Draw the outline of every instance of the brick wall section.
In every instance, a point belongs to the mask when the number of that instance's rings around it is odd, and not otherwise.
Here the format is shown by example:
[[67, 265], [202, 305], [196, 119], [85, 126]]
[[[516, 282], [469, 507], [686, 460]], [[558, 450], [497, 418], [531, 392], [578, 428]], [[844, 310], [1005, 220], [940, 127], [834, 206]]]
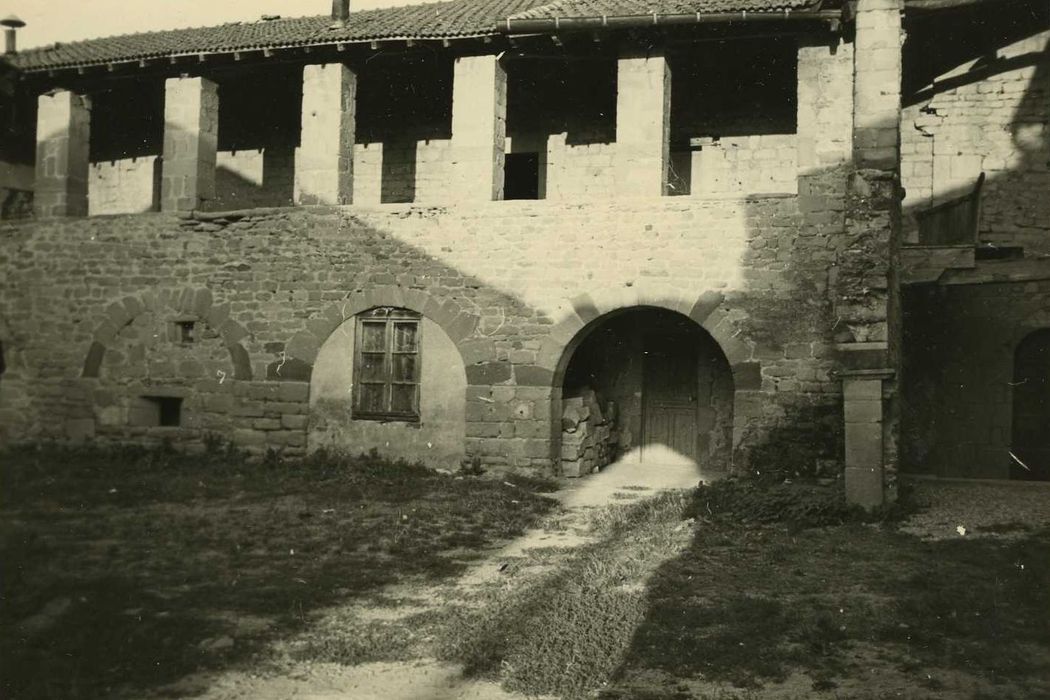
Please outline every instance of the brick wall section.
[[37, 123], [36, 174], [34, 193], [34, 211], [38, 217], [71, 216], [84, 216], [88, 210], [88, 170], [90, 127], [90, 101], [88, 97], [63, 90], [41, 95], [38, 100]]
[[301, 143], [295, 154], [295, 202], [299, 204], [347, 204], [353, 200], [353, 180], [356, 90], [356, 74], [343, 64], [326, 64], [321, 65], [308, 65], [303, 68], [303, 93], [301, 135]]
[[[455, 208], [404, 206], [262, 210], [250, 214], [181, 219], [161, 214], [5, 225], [2, 235], [0, 314], [10, 326], [4, 339], [9, 366], [0, 391], [6, 438], [87, 433], [92, 424], [97, 434], [123, 435], [124, 427], [98, 422], [96, 391], [113, 391], [125, 401], [159, 384], [187, 388], [186, 415], [201, 414], [193, 441], [208, 430], [226, 430], [245, 445], [293, 444], [297, 409], [273, 406], [259, 415], [238, 415], [246, 386], [305, 382], [321, 342], [345, 318], [377, 304], [415, 308], [442, 325], [465, 359], [467, 379], [467, 451], [492, 465], [550, 470], [552, 448], [552, 403], [561, 390], [552, 384], [565, 348], [588, 320], [613, 309], [648, 304], [675, 309], [703, 323], [731, 360], [737, 392], [734, 407], [734, 440], [738, 467], [763, 463], [752, 455], [809, 470], [818, 458], [835, 461], [841, 450], [842, 420], [827, 302], [829, 269], [836, 263], [831, 231], [809, 228], [794, 196], [730, 200], [655, 199], [593, 205], [540, 202], [496, 202]], [[179, 298], [177, 312], [189, 304], [219, 334], [201, 361], [178, 360], [178, 348], [157, 356], [175, 372], [148, 383], [141, 377], [115, 378], [115, 367], [127, 367], [131, 351], [117, 342], [148, 305], [149, 290]], [[78, 378], [98, 353], [97, 342], [112, 359], [95, 359], [99, 376]], [[565, 249], [593, 251], [591, 255], [561, 255]], [[209, 293], [183, 297], [186, 286]], [[154, 316], [170, 323], [169, 310]]]
[[188, 211], [200, 208], [215, 197], [215, 181], [219, 102], [216, 83], [204, 78], [169, 78], [166, 82], [164, 121], [165, 119], [161, 205], [162, 211]]
[[1021, 65], [952, 87], [952, 81], [965, 75], [971, 68], [970, 62], [937, 77], [934, 91], [922, 90], [918, 100], [904, 109], [901, 126], [902, 180], [907, 192], [905, 227], [906, 240], [917, 242], [917, 228], [913, 213], [971, 190], [980, 172], [985, 172], [979, 238], [997, 245], [1019, 245], [1033, 253], [1050, 253], [1050, 199], [1044, 195], [1050, 190], [1050, 49], [1050, 30], [1001, 48], [996, 53], [1002, 62], [1015, 61]]

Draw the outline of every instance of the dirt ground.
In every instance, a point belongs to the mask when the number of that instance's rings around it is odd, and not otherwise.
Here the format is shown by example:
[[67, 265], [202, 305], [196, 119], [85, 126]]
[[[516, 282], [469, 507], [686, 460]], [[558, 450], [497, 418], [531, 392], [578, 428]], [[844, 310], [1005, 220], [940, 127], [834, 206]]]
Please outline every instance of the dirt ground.
[[[512, 692], [514, 672], [504, 666], [493, 675], [466, 673], [463, 664], [440, 660], [442, 640], [433, 621], [462, 606], [498, 607], [505, 601], [529, 596], [529, 591], [545, 591], [560, 571], [573, 570], [577, 576], [587, 576], [580, 553], [600, 544], [594, 525], [604, 519], [602, 503], [622, 506], [653, 498], [661, 492], [694, 484], [697, 475], [686, 470], [655, 482], [624, 468], [580, 482], [559, 497], [568, 509], [475, 565], [457, 580], [439, 585], [403, 584], [386, 590], [386, 606], [366, 605], [333, 608], [317, 615], [310, 630], [281, 648], [273, 668], [230, 672], [189, 679], [180, 686], [202, 700], [242, 698], [338, 698], [410, 700], [492, 699], [562, 697], [561, 693]], [[797, 700], [816, 697], [862, 700], [881, 698], [1050, 698], [1050, 684], [998, 682], [958, 668], [906, 667], [888, 658], [878, 644], [852, 644], [849, 655], [850, 675], [821, 690], [810, 674], [797, 670], [781, 680], [750, 687], [657, 671], [619, 672], [617, 680], [568, 696], [614, 698], [709, 698], [713, 700]], [[925, 506], [901, 527], [901, 532], [928, 541], [951, 539], [1010, 539], [1050, 524], [1050, 488], [1040, 485], [916, 482], [912, 498]], [[311, 646], [310, 640], [344, 634], [373, 639], [398, 638], [387, 654], [397, 659], [350, 664], [294, 660], [297, 645]], [[667, 536], [621, 585], [643, 601], [647, 583], [661, 565], [686, 550], [695, 529], [704, 524], [679, 522], [674, 517], [658, 522]], [[624, 664], [630, 650], [612, 643], [607, 674]], [[640, 554], [626, 545], [612, 555], [638, 558]], [[179, 686], [166, 689], [181, 694]]]
[[[61, 644], [28, 658], [46, 675], [61, 648], [85, 657], [61, 671], [115, 663], [107, 684], [136, 645], [148, 646], [159, 668], [132, 668], [145, 682], [101, 693], [71, 677], [15, 697], [103, 697], [230, 699], [329, 698], [412, 700], [550, 698], [745, 700], [1006, 699], [1050, 698], [1050, 485], [915, 481], [907, 498], [921, 507], [899, 526], [856, 522], [809, 528], [719, 519], [693, 488], [712, 477], [689, 465], [617, 464], [546, 496], [524, 483], [477, 482], [367, 463], [348, 477], [326, 465], [302, 473], [238, 471], [211, 480], [183, 466], [161, 465], [154, 474], [129, 462], [128, 473], [110, 483], [80, 468], [73, 479], [7, 480], [3, 516], [5, 581], [25, 589], [13, 629], [26, 640], [56, 639]], [[116, 566], [123, 578], [101, 577], [89, 588], [79, 571], [62, 578], [63, 568], [77, 565], [97, 576]], [[34, 581], [64, 581], [62, 593], [33, 591]], [[166, 585], [141, 591], [135, 582], [160, 578]], [[202, 545], [195, 560], [185, 558], [191, 542]], [[11, 618], [11, 590], [6, 585], [5, 618]], [[213, 587], [207, 578], [214, 570], [223, 574]]]

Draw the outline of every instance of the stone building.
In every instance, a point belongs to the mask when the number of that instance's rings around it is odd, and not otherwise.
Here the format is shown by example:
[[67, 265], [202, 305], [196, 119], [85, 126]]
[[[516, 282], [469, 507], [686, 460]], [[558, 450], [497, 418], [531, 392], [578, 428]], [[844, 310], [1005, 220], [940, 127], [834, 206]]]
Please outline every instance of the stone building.
[[973, 476], [1048, 476], [1046, 434], [1050, 341], [1050, 237], [1048, 12], [1045, 2], [954, 0], [655, 0], [460, 0], [357, 13], [338, 0], [328, 16], [256, 21], [87, 41], [6, 54], [4, 167], [34, 170], [32, 186], [4, 184], [6, 197], [32, 198], [32, 216], [7, 208], [0, 229], [0, 335], [7, 370], [0, 377], [0, 439], [201, 444], [212, 433], [253, 451], [368, 450], [442, 466], [571, 473], [619, 457], [653, 464], [684, 457], [709, 472], [756, 470], [844, 477], [848, 497], [869, 507], [894, 496], [898, 469]]

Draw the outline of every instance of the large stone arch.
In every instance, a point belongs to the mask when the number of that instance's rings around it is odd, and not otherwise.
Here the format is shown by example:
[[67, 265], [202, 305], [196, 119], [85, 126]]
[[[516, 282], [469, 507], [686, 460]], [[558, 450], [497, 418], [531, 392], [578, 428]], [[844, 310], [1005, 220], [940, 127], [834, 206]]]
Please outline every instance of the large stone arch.
[[741, 329], [734, 321], [729, 311], [723, 308], [724, 295], [714, 291], [707, 291], [696, 297], [652, 296], [627, 289], [614, 295], [581, 294], [562, 304], [562, 316], [541, 344], [536, 363], [544, 382], [553, 388], [559, 386], [572, 351], [605, 319], [614, 314], [641, 307], [657, 308], [676, 312], [688, 317], [709, 333], [719, 346], [729, 362], [738, 388], [757, 389], [758, 365], [752, 361], [753, 347], [739, 337]]
[[748, 393], [762, 389], [760, 365], [754, 358], [754, 345], [740, 338], [742, 329], [730, 311], [724, 308], [724, 295], [716, 291], [707, 291], [695, 297], [684, 295], [656, 296], [626, 288], [613, 294], [583, 294], [566, 301], [562, 306], [563, 313], [541, 345], [535, 371], [526, 373], [514, 368], [520, 386], [524, 377], [535, 377], [534, 385], [549, 389], [551, 400], [550, 418], [551, 454], [552, 463], [558, 465], [561, 456], [562, 383], [573, 354], [595, 330], [617, 315], [640, 309], [658, 309], [673, 312], [689, 318], [713, 340], [729, 365], [733, 386], [733, 452], [738, 445], [743, 432], [740, 428], [752, 410]]
[[491, 349], [473, 339], [480, 321], [478, 316], [462, 308], [453, 300], [432, 295], [424, 290], [408, 289], [396, 286], [376, 286], [367, 290], [351, 292], [342, 300], [329, 305], [318, 315], [306, 321], [306, 328], [296, 333], [286, 345], [282, 372], [276, 373], [276, 362], [267, 371], [268, 378], [309, 381], [313, 366], [322, 345], [343, 323], [362, 312], [375, 307], [391, 307], [404, 308], [418, 313], [438, 324], [456, 346], [465, 366], [490, 361], [492, 357]]
[[144, 313], [173, 312], [206, 321], [221, 337], [229, 353], [234, 379], [252, 380], [252, 372], [250, 358], [241, 341], [250, 334], [245, 327], [230, 317], [230, 303], [215, 305], [211, 290], [201, 287], [186, 287], [181, 289], [164, 289], [126, 296], [109, 304], [105, 310], [106, 317], [96, 329], [84, 362], [81, 377], [98, 379], [105, 353], [123, 329]]
[[[307, 430], [307, 449], [357, 450], [375, 448], [391, 457], [422, 462], [437, 468], [458, 468], [465, 455], [468, 382], [466, 362], [474, 347], [470, 340], [477, 326], [477, 318], [454, 303], [420, 292], [393, 287], [384, 287], [349, 295], [346, 299], [327, 308], [321, 317], [308, 322], [309, 330], [300, 333], [287, 345], [285, 367], [291, 363], [310, 385], [310, 408]], [[352, 396], [356, 369], [351, 361], [356, 343], [356, 316], [375, 307], [391, 307], [410, 310], [421, 315], [421, 389], [418, 421], [371, 420], [355, 417]], [[492, 359], [480, 356], [477, 361]]]

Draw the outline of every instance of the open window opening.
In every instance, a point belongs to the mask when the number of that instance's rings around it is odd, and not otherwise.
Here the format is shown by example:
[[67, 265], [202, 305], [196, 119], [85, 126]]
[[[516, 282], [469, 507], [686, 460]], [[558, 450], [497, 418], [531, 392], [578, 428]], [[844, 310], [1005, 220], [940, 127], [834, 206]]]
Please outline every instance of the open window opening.
[[192, 344], [196, 341], [196, 322], [192, 320], [186, 320], [175, 322], [176, 327], [178, 342], [185, 345]]
[[507, 153], [505, 163], [504, 200], [521, 200], [540, 199], [541, 165], [541, 153]]
[[141, 396], [134, 400], [129, 409], [129, 424], [138, 427], [177, 427], [181, 425], [182, 419], [182, 397], [166, 396]]
[[294, 188], [294, 156], [296, 147], [300, 145], [302, 97], [302, 67], [276, 65], [262, 72], [239, 69], [216, 76], [219, 89], [219, 102], [215, 186], [216, 200], [208, 205], [213, 209], [231, 209], [268, 206], [287, 206], [292, 204]]
[[745, 193], [792, 193], [797, 191], [797, 47], [793, 36], [780, 39], [740, 39], [699, 42], [679, 49], [671, 55], [672, 77], [669, 195]]
[[508, 64], [506, 157], [504, 168], [504, 199], [563, 199], [591, 195], [607, 196], [613, 178], [611, 148], [615, 141], [616, 125], [616, 56], [570, 57], [540, 53], [516, 58]]
[[409, 203], [426, 198], [430, 190], [441, 190], [448, 177], [444, 149], [451, 137], [452, 125], [453, 65], [452, 57], [412, 56], [399, 55], [387, 57], [378, 55], [370, 59], [358, 74], [355, 132], [355, 201], [377, 201], [383, 203]]
[[164, 136], [164, 82], [155, 80], [120, 81], [105, 89], [91, 93], [91, 135], [89, 147], [90, 170], [88, 187], [90, 215], [146, 212], [160, 210], [161, 160]]
[[353, 396], [353, 418], [368, 420], [418, 422], [420, 418], [421, 337], [421, 315], [402, 308], [379, 307], [358, 315], [355, 338]]
[[37, 96], [31, 89], [15, 80], [12, 84], [0, 85], [0, 161], [6, 164], [4, 181], [0, 186], [0, 220], [26, 218], [31, 215], [34, 186], [36, 131]]

